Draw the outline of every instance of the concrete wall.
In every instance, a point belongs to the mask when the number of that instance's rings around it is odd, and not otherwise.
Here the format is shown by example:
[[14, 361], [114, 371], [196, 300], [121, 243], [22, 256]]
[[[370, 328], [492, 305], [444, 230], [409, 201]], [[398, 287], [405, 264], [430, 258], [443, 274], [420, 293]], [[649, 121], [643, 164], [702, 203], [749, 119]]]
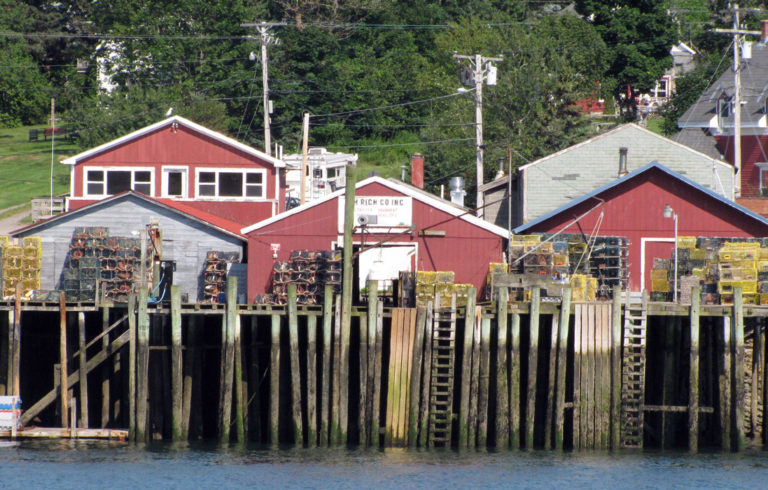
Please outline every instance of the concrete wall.
[[732, 168], [674, 142], [634, 125], [626, 125], [617, 129], [549, 156], [522, 168], [519, 180], [524, 202], [519, 225], [552, 211], [572, 200], [611, 182], [619, 176], [619, 148], [628, 147], [627, 165], [629, 173], [654, 161], [732, 200], [734, 178]]
[[[239, 252], [243, 256], [243, 241], [220, 232], [174, 212], [136, 198], [128, 198], [114, 201], [88, 211], [75, 214], [18, 234], [17, 236], [38, 236], [42, 238], [43, 255], [41, 282], [41, 289], [58, 289], [62, 270], [67, 256], [71, 239], [75, 227], [98, 226], [108, 227], [110, 236], [138, 237], [138, 232], [151, 220], [157, 220], [163, 235], [163, 260], [176, 260], [176, 270], [173, 283], [182, 286], [182, 294], [187, 293], [190, 301], [197, 301], [202, 284], [202, 274], [207, 251]], [[240, 283], [239, 290], [246, 291], [248, 285]]]

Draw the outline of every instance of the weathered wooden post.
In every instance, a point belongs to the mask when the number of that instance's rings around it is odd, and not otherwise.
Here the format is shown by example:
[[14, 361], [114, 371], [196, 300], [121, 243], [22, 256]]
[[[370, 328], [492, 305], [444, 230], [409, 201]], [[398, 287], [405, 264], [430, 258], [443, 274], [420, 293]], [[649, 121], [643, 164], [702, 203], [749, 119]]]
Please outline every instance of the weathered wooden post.
[[372, 402], [373, 402], [371, 420], [371, 446], [378, 448], [380, 443], [380, 416], [381, 394], [382, 355], [383, 343], [383, 303], [378, 301], [376, 311], [375, 334], [375, 350], [374, 354]]
[[183, 355], [183, 374], [182, 412], [180, 440], [188, 440], [190, 431], [192, 402], [194, 381], [194, 369], [196, 358], [199, 354], [198, 341], [198, 316], [193, 314], [188, 316], [186, 352]]
[[182, 333], [181, 302], [181, 286], [176, 285], [172, 285], [170, 289], [171, 297], [170, 305], [171, 313], [171, 397], [172, 401], [171, 420], [171, 425], [172, 441], [183, 441], [183, 419], [182, 402], [183, 388], [182, 357]]
[[331, 350], [333, 315], [333, 290], [331, 285], [325, 285], [324, 294], [322, 336], [323, 340], [322, 361], [321, 387], [322, 391], [321, 396], [321, 410], [319, 436], [319, 444], [322, 446], [327, 446], [329, 441], [330, 414], [330, 406], [329, 402], [331, 389], [330, 382]]
[[412, 352], [413, 365], [411, 375], [409, 410], [409, 426], [408, 439], [410, 448], [418, 446], [419, 429], [419, 405], [421, 390], [422, 371], [424, 346], [424, 335], [426, 328], [426, 309], [422, 308], [418, 308], [417, 312], [416, 329], [414, 337], [414, 344]]
[[307, 318], [307, 350], [306, 354], [307, 376], [307, 442], [309, 447], [317, 447], [317, 380], [316, 376], [317, 368], [317, 316], [310, 314]]
[[526, 433], [525, 446], [527, 450], [533, 449], [534, 441], [535, 415], [535, 410], [537, 379], [538, 355], [538, 348], [540, 305], [540, 287], [533, 287], [531, 293], [530, 320], [530, 330], [528, 365], [528, 377], [526, 397], [527, 397], [526, 408], [526, 424], [525, 422]]
[[[469, 288], [467, 295], [467, 303], [465, 313], [462, 359], [460, 402], [459, 419], [459, 448], [467, 447], [469, 443], [469, 415], [472, 356], [472, 350], [474, 326], [474, 316], [477, 292], [475, 288]], [[419, 366], [422, 360], [419, 357]]]
[[[114, 367], [110, 363], [105, 361], [102, 366], [101, 393], [101, 422], [100, 427], [105, 428], [109, 424], [110, 416], [110, 390], [111, 372]], [[109, 328], [110, 310], [109, 306], [101, 305], [102, 315], [102, 330], [105, 331]], [[109, 339], [109, 335], [105, 334], [102, 338], [102, 352], [105, 359], [108, 357]], [[97, 303], [96, 308], [100, 307]]]
[[571, 287], [565, 287], [563, 292], [559, 323], [557, 365], [556, 399], [555, 404], [556, 408], [555, 423], [555, 448], [558, 450], [564, 450], [564, 426], [565, 404], [566, 380], [566, 364], [568, 349], [569, 338], [568, 334], [569, 330], [570, 311], [571, 303]]
[[521, 383], [520, 362], [520, 313], [513, 313], [512, 318], [510, 332], [510, 340], [511, 346], [510, 357], [511, 357], [510, 368], [510, 445], [512, 449], [520, 449], [521, 436], [520, 431], [520, 412], [521, 402], [520, 389]]
[[557, 346], [558, 342], [560, 314], [556, 312], [552, 315], [550, 329], [550, 346], [547, 387], [547, 396], [545, 410], [545, 424], [544, 445], [545, 449], [552, 449], [554, 445], [553, 428], [555, 421], [556, 378], [557, 360]]
[[496, 376], [497, 386], [496, 390], [497, 394], [496, 411], [496, 447], [501, 448], [507, 448], [509, 444], [509, 397], [507, 347], [508, 325], [508, 305], [509, 291], [507, 287], [498, 288], [497, 319], [498, 330], [497, 345], [497, 364], [496, 368], [497, 372]]
[[240, 443], [246, 443], [245, 417], [247, 400], [247, 387], [244, 387], [243, 380], [243, 366], [242, 349], [241, 326], [241, 317], [237, 309], [236, 299], [235, 298], [234, 335], [234, 376], [235, 414], [235, 425], [237, 441]]
[[621, 320], [622, 316], [621, 309], [621, 286], [617, 285], [613, 287], [613, 294], [611, 328], [611, 409], [610, 432], [611, 430], [610, 445], [611, 449], [618, 449], [620, 446], [620, 433], [621, 389], [621, 357], [622, 327]]
[[149, 391], [149, 335], [150, 323], [147, 305], [148, 295], [148, 291], [146, 287], [141, 287], [139, 290], [138, 303], [137, 336], [137, 380], [136, 385], [137, 391], [136, 414], [136, 441], [146, 442], [148, 434], [148, 419], [147, 415]]
[[339, 352], [339, 372], [340, 376], [339, 395], [338, 429], [339, 443], [346, 444], [348, 429], [349, 349], [350, 345], [352, 300], [353, 288], [353, 272], [352, 268], [354, 219], [356, 172], [356, 166], [355, 161], [351, 161], [346, 164], [345, 175], [346, 181], [345, 192], [343, 257], [342, 304], [340, 340], [341, 348]]
[[490, 318], [483, 317], [481, 321], [480, 356], [480, 375], [478, 393], [479, 398], [478, 405], [478, 445], [482, 447], [487, 447], [489, 408], [490, 367], [490, 339], [491, 325]]
[[280, 337], [281, 319], [278, 314], [274, 313], [271, 316], [271, 340], [270, 363], [270, 405], [269, 428], [269, 438], [270, 444], [274, 447], [279, 444], [279, 398], [280, 391], [279, 387], [280, 381]]
[[424, 334], [425, 340], [425, 348], [423, 360], [424, 369], [423, 370], [423, 380], [421, 384], [420, 426], [419, 430], [420, 434], [419, 445], [422, 447], [427, 447], [429, 443], [429, 403], [431, 379], [432, 347], [434, 308], [433, 301], [427, 301], [425, 332]]
[[232, 410], [232, 403], [234, 368], [234, 326], [236, 313], [237, 281], [237, 276], [230, 276], [227, 280], [227, 300], [225, 317], [222, 322], [221, 361], [218, 420], [219, 432], [219, 442], [228, 443], [230, 439], [230, 429]]
[[69, 419], [68, 372], [67, 338], [66, 333], [67, 326], [66, 297], [65, 292], [61, 290], [59, 303], [60, 315], [60, 353], [59, 357], [60, 363], [60, 368], [59, 372], [60, 376], [59, 384], [60, 390], [60, 402], [61, 410], [60, 419], [62, 428], [67, 428]]
[[734, 410], [733, 410], [736, 450], [743, 451], [746, 444], [744, 429], [745, 397], [744, 386], [744, 375], [745, 371], [744, 366], [745, 351], [744, 344], [744, 320], [742, 287], [733, 287], [733, 298], [734, 302], [733, 311], [733, 334], [734, 360], [733, 383], [732, 383], [734, 394]]
[[87, 366], [86, 345], [85, 314], [81, 310], [78, 314], [79, 352], [78, 360], [79, 382], [80, 414], [79, 424], [80, 428], [89, 428], [88, 397]]
[[294, 443], [299, 446], [303, 446], [303, 429], [301, 409], [301, 391], [298, 334], [297, 301], [297, 293], [296, 284], [287, 284], [288, 306], [288, 317], [290, 350], [289, 355], [291, 370], [292, 427]]
[[698, 451], [699, 415], [699, 359], [700, 355], [699, 350], [700, 322], [699, 324], [701, 293], [700, 287], [693, 287], [691, 291], [690, 330], [690, 352], [689, 375], [689, 404], [688, 408], [689, 450], [693, 452]]

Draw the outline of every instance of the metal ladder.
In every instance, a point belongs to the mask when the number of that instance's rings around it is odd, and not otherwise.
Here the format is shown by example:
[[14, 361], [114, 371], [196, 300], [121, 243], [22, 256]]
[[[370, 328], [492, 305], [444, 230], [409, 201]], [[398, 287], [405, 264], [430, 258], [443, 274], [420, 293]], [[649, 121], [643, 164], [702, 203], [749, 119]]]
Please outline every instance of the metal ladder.
[[646, 359], [647, 294], [643, 293], [641, 304], [632, 304], [628, 293], [626, 294], [625, 305], [622, 360], [621, 417], [621, 446], [627, 448], [643, 448], [644, 398]]
[[429, 409], [429, 447], [442, 446], [449, 447], [451, 443], [454, 378], [456, 314], [456, 294], [452, 298], [450, 310], [440, 309], [439, 295], [436, 295], [433, 320], [431, 374]]

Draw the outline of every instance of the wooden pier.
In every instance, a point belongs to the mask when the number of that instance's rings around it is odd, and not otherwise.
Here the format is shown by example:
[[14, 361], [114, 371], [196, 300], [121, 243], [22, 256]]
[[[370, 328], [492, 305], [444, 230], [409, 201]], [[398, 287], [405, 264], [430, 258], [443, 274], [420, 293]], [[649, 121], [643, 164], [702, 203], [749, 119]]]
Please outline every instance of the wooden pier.
[[612, 302], [572, 303], [567, 287], [560, 298], [544, 298], [534, 286], [528, 302], [510, 301], [503, 287], [493, 303], [476, 305], [473, 290], [465, 307], [438, 308], [440, 298], [420, 309], [383, 307], [371, 282], [366, 306], [351, 307], [345, 328], [341, 298], [327, 289], [323, 305], [297, 306], [295, 286], [288, 287], [289, 304], [282, 306], [237, 304], [237, 282], [229, 282], [226, 304], [181, 304], [179, 288], [173, 286], [169, 303], [148, 304], [146, 291], [141, 291], [126, 304], [0, 302], [0, 394], [20, 395], [23, 401], [22, 425], [36, 428], [18, 433], [80, 438], [92, 433], [117, 438], [124, 432], [132, 441], [218, 439], [223, 442], [333, 446], [487, 447], [526, 449], [705, 448], [739, 451], [750, 445], [765, 445], [766, 359], [766, 307], [742, 305], [740, 290], [734, 292], [734, 305], [703, 306], [698, 291], [692, 291], [693, 304], [652, 303], [615, 290]]

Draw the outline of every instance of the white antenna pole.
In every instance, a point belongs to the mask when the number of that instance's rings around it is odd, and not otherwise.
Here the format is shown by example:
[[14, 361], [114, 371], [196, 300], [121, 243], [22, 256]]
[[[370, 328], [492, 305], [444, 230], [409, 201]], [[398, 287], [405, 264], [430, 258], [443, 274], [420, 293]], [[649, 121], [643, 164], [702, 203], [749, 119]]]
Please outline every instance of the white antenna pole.
[[54, 212], [54, 175], [55, 153], [55, 128], [56, 130], [55, 121], [55, 98], [51, 98], [51, 122], [52, 134], [51, 160], [50, 183], [50, 216], [53, 216]]
[[[735, 197], [741, 197], [741, 121], [740, 79], [739, 40], [739, 34], [734, 32], [733, 39], [733, 45], [734, 49], [733, 54], [734, 88], [734, 163], [735, 170], [736, 172]], [[733, 27], [734, 31], [739, 30], [739, 14], [738, 5], [734, 5], [734, 23]]]

